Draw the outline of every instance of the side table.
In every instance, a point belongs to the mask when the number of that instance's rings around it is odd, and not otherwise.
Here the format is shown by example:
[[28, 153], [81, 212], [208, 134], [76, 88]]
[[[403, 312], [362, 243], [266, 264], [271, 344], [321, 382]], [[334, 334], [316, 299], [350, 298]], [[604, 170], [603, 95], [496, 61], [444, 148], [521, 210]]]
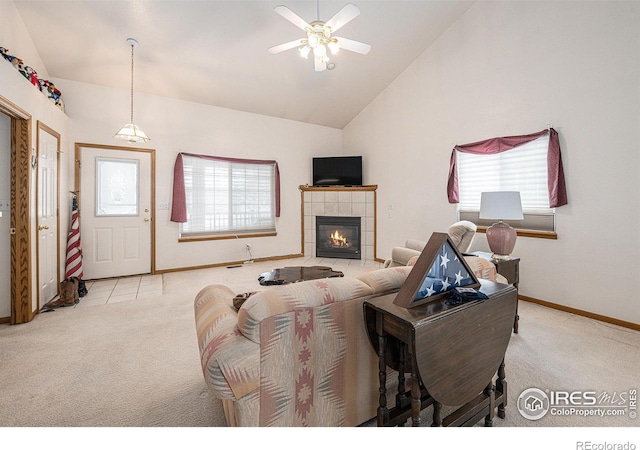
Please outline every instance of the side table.
[[[515, 287], [480, 279], [482, 292], [489, 296], [487, 300], [473, 301], [457, 305], [448, 305], [444, 297], [409, 309], [393, 304], [396, 294], [390, 294], [365, 301], [363, 306], [369, 339], [379, 358], [379, 406], [377, 414], [378, 426], [402, 425], [410, 417], [414, 426], [421, 426], [420, 411], [433, 404], [433, 426], [471, 426], [484, 417], [486, 426], [491, 426], [497, 408], [498, 417], [504, 418], [507, 399], [507, 385], [505, 377], [504, 357], [510, 337], [517, 299]], [[387, 407], [386, 389], [386, 366], [398, 371], [398, 393], [393, 406]], [[452, 406], [463, 405], [446, 417], [441, 417], [441, 405]], [[411, 374], [411, 388], [407, 390], [405, 373]], [[497, 377], [494, 385], [493, 378], [497, 371]]]
[[[488, 260], [496, 266], [497, 273], [505, 277], [509, 283], [513, 285], [518, 290], [519, 276], [519, 267], [520, 257], [511, 257], [511, 259], [495, 259], [490, 252], [484, 252], [478, 251], [471, 253], [471, 255], [478, 256], [487, 260]], [[518, 309], [516, 305], [516, 313], [513, 328], [514, 333], [518, 334], [519, 324], [519, 320]]]

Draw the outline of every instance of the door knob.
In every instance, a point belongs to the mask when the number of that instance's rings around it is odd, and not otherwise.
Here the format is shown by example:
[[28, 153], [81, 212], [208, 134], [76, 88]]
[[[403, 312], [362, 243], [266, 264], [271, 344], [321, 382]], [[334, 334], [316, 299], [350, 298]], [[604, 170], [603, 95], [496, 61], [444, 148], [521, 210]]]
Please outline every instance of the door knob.
[[43, 225], [45, 226], [41, 225], [39, 227], [38, 225], [38, 230], [45, 230], [49, 229], [49, 226]]
[[149, 222], [151, 220], [148, 218], [144, 218], [145, 223], [146, 222]]

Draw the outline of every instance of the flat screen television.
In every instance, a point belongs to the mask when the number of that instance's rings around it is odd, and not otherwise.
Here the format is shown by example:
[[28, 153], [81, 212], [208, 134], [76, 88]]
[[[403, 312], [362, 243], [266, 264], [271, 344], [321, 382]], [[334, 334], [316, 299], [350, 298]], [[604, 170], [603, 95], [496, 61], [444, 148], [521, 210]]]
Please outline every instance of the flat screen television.
[[338, 157], [313, 157], [313, 186], [361, 186], [363, 181], [362, 176], [362, 156], [342, 156]]

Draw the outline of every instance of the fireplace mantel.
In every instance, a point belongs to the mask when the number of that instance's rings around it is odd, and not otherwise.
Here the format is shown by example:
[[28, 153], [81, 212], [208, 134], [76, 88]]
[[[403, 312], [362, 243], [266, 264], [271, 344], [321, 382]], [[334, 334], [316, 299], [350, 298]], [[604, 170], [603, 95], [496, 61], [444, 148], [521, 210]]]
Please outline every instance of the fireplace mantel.
[[315, 256], [315, 238], [316, 216], [329, 216], [362, 217], [362, 231], [361, 242], [362, 260], [369, 260], [378, 261], [376, 252], [377, 230], [376, 210], [377, 206], [377, 185], [355, 186], [348, 187], [340, 186], [329, 186], [325, 187], [302, 185], [298, 187], [301, 192], [301, 253], [306, 256]]

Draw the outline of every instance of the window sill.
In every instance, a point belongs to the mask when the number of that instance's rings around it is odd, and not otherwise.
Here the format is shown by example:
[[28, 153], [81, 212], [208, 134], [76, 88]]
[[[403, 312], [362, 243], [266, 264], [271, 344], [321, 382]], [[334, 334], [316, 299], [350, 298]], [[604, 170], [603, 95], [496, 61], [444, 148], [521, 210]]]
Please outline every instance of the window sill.
[[[517, 236], [522, 237], [527, 237], [536, 238], [557, 240], [557, 233], [548, 231], [527, 230], [523, 229], [516, 229], [517, 232]], [[484, 226], [477, 226], [477, 232], [485, 233], [488, 227]]]
[[191, 242], [208, 241], [217, 240], [236, 239], [245, 238], [268, 237], [277, 236], [277, 232], [267, 232], [245, 233], [234, 234], [216, 235], [192, 236], [180, 237], [177, 241], [181, 243], [184, 242]]

